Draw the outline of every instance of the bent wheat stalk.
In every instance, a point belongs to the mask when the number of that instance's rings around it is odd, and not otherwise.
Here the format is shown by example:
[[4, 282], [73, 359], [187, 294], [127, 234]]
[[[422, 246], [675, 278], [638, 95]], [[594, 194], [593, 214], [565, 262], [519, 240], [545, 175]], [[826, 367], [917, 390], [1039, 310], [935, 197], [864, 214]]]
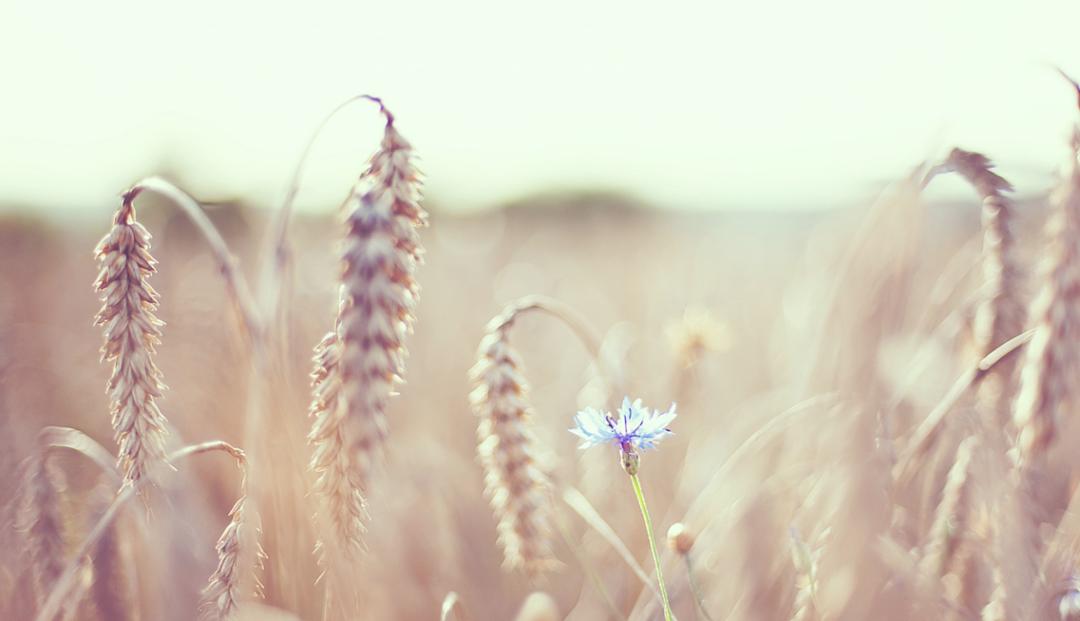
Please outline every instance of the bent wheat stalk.
[[143, 191], [150, 190], [171, 200], [189, 219], [204, 238], [217, 262], [230, 297], [235, 303], [243, 323], [254, 343], [259, 343], [263, 332], [263, 322], [246, 279], [240, 271], [235, 258], [218, 230], [211, 221], [196, 199], [172, 183], [158, 176], [151, 176], [137, 182], [125, 195], [126, 200], [130, 201]]

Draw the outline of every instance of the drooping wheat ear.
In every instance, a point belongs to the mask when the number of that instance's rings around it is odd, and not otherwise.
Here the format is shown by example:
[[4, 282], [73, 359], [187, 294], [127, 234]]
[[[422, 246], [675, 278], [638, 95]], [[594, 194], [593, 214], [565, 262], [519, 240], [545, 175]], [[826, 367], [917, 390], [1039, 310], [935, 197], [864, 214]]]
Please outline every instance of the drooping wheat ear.
[[1014, 422], [1017, 428], [1017, 461], [1023, 467], [1039, 457], [1053, 442], [1057, 429], [1056, 418], [1075, 397], [1075, 378], [1080, 369], [1074, 340], [1080, 329], [1080, 164], [1077, 160], [1080, 149], [1080, 124], [1074, 130], [1071, 148], [1063, 182], [1052, 197], [1053, 211], [1047, 226], [1049, 243], [1041, 270], [1041, 290], [1032, 303], [1030, 314], [1036, 330], [1026, 352], [1014, 414]]
[[47, 458], [45, 451], [40, 451], [25, 462], [25, 470], [21, 504], [18, 515], [17, 530], [23, 534], [24, 552], [33, 579], [36, 603], [40, 607], [65, 568], [65, 523], [61, 501], [64, 484], [62, 472], [54, 467]]
[[[217, 542], [218, 565], [210, 577], [203, 593], [202, 618], [211, 621], [221, 621], [234, 618], [241, 596], [242, 568], [248, 564], [243, 561], [253, 553], [260, 563], [264, 556], [258, 542], [257, 534], [245, 515], [245, 507], [247, 500], [247, 471], [245, 454], [237, 448], [230, 451], [241, 470], [241, 487], [240, 496], [229, 513], [230, 520]], [[261, 586], [256, 579], [255, 590], [260, 590]]]
[[971, 469], [975, 451], [978, 446], [978, 439], [974, 436], [970, 436], [959, 445], [953, 464], [949, 471], [940, 502], [937, 508], [926, 545], [923, 551], [921, 562], [923, 573], [937, 581], [944, 576], [952, 569], [959, 550], [969, 536], [969, 519], [972, 513], [973, 497]]
[[529, 425], [530, 409], [527, 399], [527, 386], [521, 371], [521, 359], [509, 342], [509, 330], [516, 316], [514, 307], [493, 320], [480, 343], [477, 362], [470, 372], [475, 387], [469, 398], [478, 419], [478, 455], [485, 472], [486, 491], [498, 522], [498, 540], [503, 549], [506, 567], [535, 576], [558, 566], [552, 551], [551, 539], [553, 512], [550, 480], [536, 461], [536, 441]]
[[404, 340], [413, 323], [413, 313], [419, 290], [414, 276], [422, 255], [418, 229], [426, 225], [427, 215], [420, 205], [420, 176], [413, 164], [411, 146], [396, 130], [393, 116], [376, 100], [386, 120], [382, 143], [344, 204], [345, 235], [342, 247], [341, 304], [336, 325], [341, 344], [340, 361], [340, 398], [344, 400], [345, 419], [342, 429], [353, 480], [366, 490], [374, 463], [386, 436], [385, 410], [396, 385], [402, 381], [406, 354]]
[[[1013, 205], [1007, 195], [1013, 188], [1009, 182], [993, 171], [994, 165], [985, 155], [956, 148], [948, 156], [942, 166], [959, 174], [971, 184], [982, 200], [984, 293], [976, 308], [974, 327], [974, 339], [977, 356], [982, 357], [1022, 331], [1025, 327], [1026, 311], [1021, 292], [1022, 282], [1020, 263], [1016, 255], [1015, 242], [1012, 230]], [[1011, 360], [995, 369], [992, 377], [982, 382], [979, 387], [980, 400], [997, 411], [1001, 424], [1007, 421], [1009, 409], [1005, 404], [1011, 399], [1011, 380], [1015, 364]]]
[[308, 439], [313, 448], [311, 467], [316, 474], [315, 489], [325, 499], [328, 515], [340, 544], [350, 553], [361, 549], [366, 515], [366, 505], [357, 472], [350, 467], [345, 426], [346, 418], [345, 405], [341, 396], [341, 345], [336, 332], [329, 332], [316, 348], [312, 376], [312, 401], [309, 412], [313, 420]]
[[113, 220], [114, 225], [96, 247], [95, 254], [102, 267], [94, 284], [104, 303], [95, 318], [95, 323], [104, 327], [103, 361], [113, 362], [113, 370], [107, 386], [112, 403], [111, 421], [118, 446], [118, 464], [126, 482], [138, 482], [163, 458], [167, 421], [155, 402], [164, 389], [160, 371], [153, 360], [156, 345], [160, 342], [162, 322], [154, 315], [158, 305], [158, 295], [146, 280], [154, 273], [156, 262], [150, 253], [150, 234], [136, 219], [132, 203], [138, 191], [125, 193]]

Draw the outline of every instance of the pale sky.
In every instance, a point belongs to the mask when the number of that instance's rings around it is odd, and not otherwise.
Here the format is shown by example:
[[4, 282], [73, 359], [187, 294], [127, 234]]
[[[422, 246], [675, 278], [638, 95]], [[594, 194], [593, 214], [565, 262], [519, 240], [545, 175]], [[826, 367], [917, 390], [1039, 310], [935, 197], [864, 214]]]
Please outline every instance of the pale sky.
[[[180, 172], [189, 189], [201, 199], [245, 197], [263, 204], [276, 204], [307, 137], [325, 114], [347, 96], [368, 92], [384, 97], [422, 158], [430, 199], [447, 208], [480, 209], [529, 193], [588, 188], [623, 190], [663, 206], [697, 208], [816, 207], [857, 201], [925, 156], [958, 144], [990, 154], [1023, 191], [1042, 191], [1062, 157], [1076, 102], [1049, 63], [1080, 74], [1080, 1], [835, 0], [776, 2], [694, 2], [446, 0], [365, 2], [245, 3], [221, 0], [62, 2], [0, 0], [0, 200], [82, 210], [109, 204], [126, 184], [162, 168]], [[334, 209], [375, 145], [380, 125], [373, 108], [359, 105], [341, 113], [317, 142], [301, 194], [302, 209]]]

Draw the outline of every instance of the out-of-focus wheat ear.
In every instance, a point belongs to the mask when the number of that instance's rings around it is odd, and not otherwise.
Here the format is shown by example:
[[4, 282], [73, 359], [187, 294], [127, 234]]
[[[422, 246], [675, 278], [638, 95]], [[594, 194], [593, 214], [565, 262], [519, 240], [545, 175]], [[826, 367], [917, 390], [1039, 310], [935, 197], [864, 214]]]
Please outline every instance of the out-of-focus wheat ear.
[[[952, 150], [942, 166], [959, 174], [971, 184], [982, 200], [983, 251], [982, 260], [984, 279], [983, 296], [976, 308], [973, 333], [977, 356], [982, 357], [1024, 330], [1026, 318], [1020, 262], [1016, 254], [1016, 245], [1012, 229], [1014, 217], [1013, 204], [1007, 195], [1014, 189], [1011, 184], [995, 172], [993, 162], [981, 154], [957, 148]], [[998, 424], [1007, 422], [1010, 410], [1014, 361], [1008, 360], [995, 368], [992, 374], [979, 384], [979, 398], [984, 407], [993, 409]]]
[[[218, 564], [203, 592], [202, 618], [208, 621], [222, 621], [234, 617], [243, 594], [241, 589], [245, 578], [241, 574], [243, 567], [260, 565], [264, 556], [258, 541], [257, 528], [249, 522], [245, 512], [247, 497], [247, 468], [244, 453], [236, 449], [230, 451], [241, 469], [241, 491], [238, 499], [229, 513], [230, 520], [216, 543]], [[254, 588], [256, 595], [261, 591], [256, 572]], [[257, 559], [254, 564], [245, 561], [252, 558]]]
[[397, 383], [401, 383], [405, 368], [405, 337], [412, 329], [414, 308], [420, 291], [414, 276], [423, 256], [418, 230], [427, 224], [427, 215], [420, 205], [420, 174], [413, 164], [413, 149], [396, 129], [393, 117], [377, 99], [386, 121], [382, 143], [343, 205], [345, 229], [341, 253], [342, 264], [341, 283], [342, 302], [336, 324], [341, 344], [340, 365], [341, 385], [340, 394], [345, 410], [344, 437], [353, 479], [366, 491], [372, 469], [386, 437], [385, 409]]
[[1075, 378], [1080, 369], [1075, 337], [1080, 331], [1080, 161], [1080, 125], [1074, 124], [1070, 148], [1061, 183], [1051, 197], [1051, 213], [1047, 225], [1047, 243], [1040, 268], [1040, 290], [1031, 305], [1029, 316], [1034, 326], [1032, 339], [1026, 350], [1013, 416], [1016, 438], [1011, 506], [1005, 506], [1016, 514], [1010, 529], [1002, 532], [1016, 557], [1004, 556], [1000, 559], [1007, 587], [1007, 612], [1026, 610], [1039, 579], [1038, 560], [1044, 549], [1040, 526], [1045, 517], [1036, 493], [1049, 449], [1058, 435], [1058, 419], [1077, 398]]
[[[132, 563], [130, 543], [125, 536], [127, 530], [122, 523], [125, 516], [121, 515], [112, 522], [100, 538], [94, 545], [92, 555], [92, 573], [91, 596], [99, 617], [111, 621], [132, 621], [139, 618], [138, 602], [132, 572]], [[100, 505], [94, 513], [93, 522], [97, 522], [111, 501], [114, 494], [111, 489], [104, 487], [96, 494]]]
[[150, 234], [136, 219], [132, 202], [138, 193], [134, 191], [125, 194], [113, 220], [113, 227], [97, 245], [95, 254], [101, 266], [95, 285], [103, 304], [95, 318], [95, 323], [105, 328], [101, 359], [114, 365], [107, 387], [112, 404], [111, 420], [118, 447], [118, 464], [126, 482], [138, 482], [163, 460], [167, 421], [155, 402], [164, 389], [160, 371], [154, 362], [155, 347], [160, 341], [162, 323], [155, 315], [158, 304], [158, 295], [147, 281], [155, 270], [156, 262], [150, 253]]
[[936, 511], [927, 542], [922, 553], [921, 568], [924, 574], [939, 581], [951, 568], [958, 551], [968, 535], [969, 518], [972, 512], [973, 498], [971, 468], [978, 441], [977, 437], [971, 436], [959, 444], [953, 464], [949, 471], [940, 502]]
[[1076, 393], [1075, 377], [1080, 368], [1074, 336], [1080, 332], [1080, 163], [1077, 159], [1080, 154], [1080, 123], [1074, 129], [1063, 181], [1052, 196], [1052, 212], [1047, 227], [1048, 246], [1044, 253], [1041, 268], [1041, 288], [1031, 307], [1030, 315], [1035, 327], [1035, 333], [1026, 353], [1014, 415], [1014, 422], [1017, 428], [1017, 462], [1022, 467], [1039, 458], [1053, 442], [1057, 432], [1057, 418]]
[[[316, 476], [314, 487], [325, 503], [327, 517], [332, 525], [339, 544], [348, 554], [360, 550], [367, 516], [365, 500], [361, 490], [361, 482], [355, 470], [350, 467], [345, 426], [347, 413], [341, 395], [341, 345], [336, 332], [329, 332], [315, 349], [314, 366], [312, 373], [312, 399], [309, 412], [313, 422], [307, 439], [313, 448], [311, 467]], [[320, 551], [325, 552], [325, 546], [319, 545]]]
[[475, 387], [470, 396], [471, 403], [478, 420], [478, 455], [485, 472], [486, 491], [498, 522], [498, 540], [503, 549], [506, 567], [535, 576], [558, 566], [552, 551], [553, 505], [550, 479], [538, 464], [536, 457], [537, 443], [529, 426], [530, 408], [527, 399], [527, 386], [521, 370], [521, 359], [508, 341], [508, 332], [515, 316], [512, 310], [495, 318], [480, 343], [477, 362], [470, 372]]
[[65, 569], [65, 521], [61, 499], [65, 484], [62, 472], [51, 464], [44, 451], [40, 451], [25, 462], [24, 478], [21, 503], [17, 517], [17, 529], [23, 536], [23, 552], [32, 576], [36, 601], [39, 608]]

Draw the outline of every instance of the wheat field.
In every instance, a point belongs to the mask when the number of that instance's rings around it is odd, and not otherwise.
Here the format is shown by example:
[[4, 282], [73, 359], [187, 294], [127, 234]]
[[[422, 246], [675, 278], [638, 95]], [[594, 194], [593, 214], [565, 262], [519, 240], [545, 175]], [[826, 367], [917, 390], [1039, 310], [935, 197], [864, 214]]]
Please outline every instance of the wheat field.
[[[372, 97], [351, 104], [378, 108], [384, 134], [338, 209], [315, 214], [189, 197], [180, 181], [153, 177], [119, 190], [116, 205], [91, 209], [74, 225], [12, 211], [0, 219], [0, 538], [0, 619], [227, 619], [531, 621], [612, 619], [647, 620], [1080, 619], [1080, 508], [1072, 506], [1080, 464], [1071, 443], [1080, 342], [1080, 124], [1062, 137], [1058, 186], [1049, 194], [1017, 195], [1003, 170], [968, 145], [896, 172], [895, 181], [859, 209], [784, 214], [694, 213], [657, 209], [619, 193], [542, 194], [490, 211], [462, 216], [424, 199], [408, 125]], [[945, 204], [926, 199], [926, 186], [966, 183], [968, 199]], [[601, 436], [599, 447], [582, 449], [570, 429]]]

